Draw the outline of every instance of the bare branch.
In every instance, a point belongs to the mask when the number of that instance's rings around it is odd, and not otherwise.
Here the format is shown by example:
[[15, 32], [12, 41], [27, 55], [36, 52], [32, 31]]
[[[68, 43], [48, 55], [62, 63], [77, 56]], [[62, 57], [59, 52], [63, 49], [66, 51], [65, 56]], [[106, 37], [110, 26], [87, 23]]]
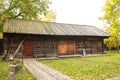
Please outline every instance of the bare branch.
[[20, 12], [19, 14], [14, 17], [16, 18], [18, 17], [21, 16], [22, 13]]

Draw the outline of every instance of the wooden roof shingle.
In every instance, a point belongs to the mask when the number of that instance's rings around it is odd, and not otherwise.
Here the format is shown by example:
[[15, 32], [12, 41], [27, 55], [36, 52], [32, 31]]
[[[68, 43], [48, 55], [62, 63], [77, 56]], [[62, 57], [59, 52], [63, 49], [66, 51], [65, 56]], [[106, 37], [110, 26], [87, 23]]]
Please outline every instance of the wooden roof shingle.
[[58, 23], [50, 22], [46, 22], [31, 20], [14, 19], [13, 19], [6, 19], [4, 24], [3, 31], [5, 33], [12, 33], [27, 34], [32, 34], [47, 35], [61, 35], [76, 36], [98, 36], [105, 37], [109, 37], [109, 34], [108, 34], [93, 26], [84, 25], [68, 24]]

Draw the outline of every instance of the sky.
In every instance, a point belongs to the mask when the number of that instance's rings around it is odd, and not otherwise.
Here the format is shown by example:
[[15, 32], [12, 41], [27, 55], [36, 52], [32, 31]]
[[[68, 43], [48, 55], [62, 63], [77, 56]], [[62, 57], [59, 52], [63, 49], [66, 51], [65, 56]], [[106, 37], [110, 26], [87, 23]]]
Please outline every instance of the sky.
[[104, 11], [103, 13], [102, 8], [104, 6], [105, 2], [105, 0], [52, 0], [52, 3], [51, 8], [56, 10], [56, 22], [61, 23], [75, 24], [86, 25], [90, 25], [98, 27], [103, 27], [104, 25], [103, 21], [100, 21], [98, 18], [103, 15]]

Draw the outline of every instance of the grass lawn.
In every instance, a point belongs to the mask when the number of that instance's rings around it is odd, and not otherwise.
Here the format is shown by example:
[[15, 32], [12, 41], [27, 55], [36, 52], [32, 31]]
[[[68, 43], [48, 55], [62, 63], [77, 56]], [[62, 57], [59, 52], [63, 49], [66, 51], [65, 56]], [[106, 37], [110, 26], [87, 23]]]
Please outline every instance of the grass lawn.
[[0, 80], [8, 80], [8, 76], [9, 66], [9, 62], [5, 61], [1, 61], [3, 62], [0, 62]]
[[[23, 66], [22, 67], [19, 71], [15, 73], [15, 80], [36, 80], [30, 72]], [[9, 66], [11, 64], [7, 61], [3, 61], [1, 62], [0, 63], [0, 80], [8, 80]]]
[[54, 60], [40, 60], [40, 62], [46, 65], [55, 69], [56, 70], [60, 71], [62, 73], [67, 75], [76, 80], [103, 80], [108, 78], [117, 77], [119, 76], [120, 78], [120, 54], [119, 54], [114, 51], [107, 51], [107, 54], [109, 55], [104, 56], [88, 57], [71, 58], [62, 59]]

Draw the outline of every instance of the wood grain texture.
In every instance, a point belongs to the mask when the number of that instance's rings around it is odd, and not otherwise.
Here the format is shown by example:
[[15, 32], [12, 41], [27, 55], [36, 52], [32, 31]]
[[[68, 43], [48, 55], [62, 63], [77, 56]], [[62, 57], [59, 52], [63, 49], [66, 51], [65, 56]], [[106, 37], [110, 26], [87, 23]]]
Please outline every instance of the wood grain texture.
[[38, 62], [34, 59], [25, 59], [24, 62], [25, 67], [28, 68], [29, 71], [34, 75], [37, 80], [74, 80], [69, 77], [63, 74], [48, 67]]

